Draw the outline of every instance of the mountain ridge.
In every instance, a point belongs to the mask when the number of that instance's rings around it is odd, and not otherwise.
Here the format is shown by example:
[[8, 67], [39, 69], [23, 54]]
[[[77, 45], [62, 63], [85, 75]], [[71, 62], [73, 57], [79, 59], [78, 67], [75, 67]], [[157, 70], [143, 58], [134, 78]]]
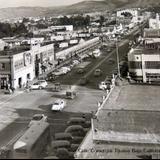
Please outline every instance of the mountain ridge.
[[15, 7], [9, 8], [4, 8], [0, 9], [0, 19], [7, 19], [20, 17], [43, 16], [65, 15], [68, 14], [84, 13], [100, 11], [108, 11], [113, 10], [118, 8], [131, 7], [144, 7], [159, 6], [160, 4], [160, 0], [96, 0], [90, 1], [92, 0], [88, 0], [67, 6], [46, 7], [24, 7], [26, 6], [19, 7], [13, 8]]

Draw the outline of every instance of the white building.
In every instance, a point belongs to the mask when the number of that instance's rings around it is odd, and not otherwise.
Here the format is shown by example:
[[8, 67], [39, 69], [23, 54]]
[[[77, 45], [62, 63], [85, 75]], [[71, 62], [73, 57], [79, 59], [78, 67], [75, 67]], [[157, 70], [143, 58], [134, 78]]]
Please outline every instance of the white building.
[[131, 21], [131, 22], [135, 24], [142, 23], [145, 19], [145, 17], [143, 16], [134, 16]]
[[62, 26], [51, 26], [48, 28], [55, 31], [58, 30], [62, 30], [69, 31], [73, 31], [73, 25], [64, 25]]
[[38, 37], [40, 38], [36, 38], [26, 39], [22, 41], [22, 44], [29, 44], [27, 45], [33, 44], [31, 45], [36, 44], [40, 44], [44, 42], [44, 37]]
[[160, 29], [160, 19], [159, 14], [156, 14], [156, 18], [154, 20], [153, 18], [149, 19], [149, 28], [154, 29]]
[[124, 17], [123, 13], [127, 12], [128, 13], [133, 14], [131, 15], [135, 17], [138, 16], [139, 12], [139, 9], [135, 8], [131, 8], [133, 9], [126, 9], [117, 11], [117, 17], [122, 17], [123, 18]]
[[6, 43], [2, 40], [0, 38], [0, 51], [4, 50], [4, 48], [6, 45]]
[[64, 60], [73, 56], [76, 54], [78, 55], [79, 54], [88, 53], [89, 50], [92, 50], [97, 48], [98, 46], [99, 48], [100, 42], [101, 44], [99, 37], [98, 37], [91, 39], [87, 41], [85, 41], [81, 39], [79, 42], [80, 43], [74, 46], [61, 51], [57, 53], [56, 54], [56, 59], [62, 59]]
[[160, 41], [156, 43], [151, 41], [150, 42], [148, 41], [145, 45], [148, 47], [138, 47], [134, 49], [131, 49], [131, 50], [128, 54], [129, 67], [129, 71], [132, 78], [139, 81], [143, 81], [144, 83], [149, 82], [151, 82], [160, 81], [160, 56], [159, 52], [160, 48]]
[[27, 85], [28, 81], [32, 81], [33, 79], [37, 77], [44, 72], [52, 68], [55, 64], [54, 45], [52, 44], [47, 44], [49, 45], [45, 45], [39, 46], [41, 45], [37, 45], [30, 47], [21, 47], [7, 51], [1, 51], [0, 54], [0, 87], [1, 89], [5, 89], [9, 84], [16, 89], [25, 87]]

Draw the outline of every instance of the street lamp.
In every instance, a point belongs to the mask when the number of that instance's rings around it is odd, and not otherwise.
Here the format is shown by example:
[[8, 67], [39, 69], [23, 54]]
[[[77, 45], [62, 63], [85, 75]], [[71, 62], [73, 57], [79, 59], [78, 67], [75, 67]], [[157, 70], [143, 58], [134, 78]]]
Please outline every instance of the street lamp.
[[118, 75], [119, 79], [121, 76], [120, 69], [119, 56], [119, 52], [118, 39], [116, 37], [116, 51], [117, 61]]

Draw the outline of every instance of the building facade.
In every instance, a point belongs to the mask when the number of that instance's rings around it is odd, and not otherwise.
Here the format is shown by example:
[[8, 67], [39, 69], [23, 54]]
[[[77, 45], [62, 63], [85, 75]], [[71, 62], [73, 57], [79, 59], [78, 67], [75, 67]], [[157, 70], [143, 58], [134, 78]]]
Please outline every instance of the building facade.
[[57, 59], [62, 59], [64, 60], [70, 58], [75, 55], [83, 54], [87, 53], [91, 50], [93, 50], [97, 48], [101, 43], [100, 38], [98, 37], [91, 39], [87, 41], [85, 41], [81, 39], [79, 43], [79, 44], [76, 45], [67, 49], [63, 50], [54, 54], [56, 54], [56, 59], [59, 60]]
[[156, 14], [156, 18], [154, 19], [155, 18], [150, 18], [149, 21], [149, 28], [154, 29], [160, 29], [160, 19], [159, 14]]
[[130, 13], [133, 17], [137, 17], [139, 13], [139, 9], [135, 8], [131, 9], [126, 9], [117, 11], [117, 17], [124, 17], [123, 13]]
[[6, 45], [6, 43], [2, 40], [0, 38], [0, 51], [4, 50], [4, 48]]
[[2, 89], [6, 89], [10, 86], [16, 89], [25, 87], [28, 83], [32, 81], [41, 74], [46, 71], [50, 69], [54, 66], [55, 62], [54, 63], [55, 58], [54, 51], [54, 47], [53, 43], [48, 45], [41, 46], [39, 45], [33, 46], [27, 50], [26, 49], [22, 50], [23, 49], [19, 50], [18, 49], [14, 50], [0, 52], [0, 88]]
[[[132, 78], [139, 81], [143, 81], [144, 83], [149, 82], [153, 82], [157, 81], [160, 82], [160, 55], [158, 50], [153, 48], [157, 48], [157, 45], [153, 44], [148, 44], [152, 49], [141, 48], [137, 47], [138, 48], [133, 49], [128, 53], [129, 69], [130, 74]], [[159, 49], [159, 44], [158, 47]]]

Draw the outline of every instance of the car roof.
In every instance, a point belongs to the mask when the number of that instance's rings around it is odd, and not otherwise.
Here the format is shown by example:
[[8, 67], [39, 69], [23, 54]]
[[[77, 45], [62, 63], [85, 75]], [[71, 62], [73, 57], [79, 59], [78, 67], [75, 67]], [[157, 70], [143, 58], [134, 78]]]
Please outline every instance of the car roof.
[[43, 116], [43, 114], [36, 114], [32, 117], [36, 117]]
[[38, 80], [38, 82], [46, 82], [46, 80]]

